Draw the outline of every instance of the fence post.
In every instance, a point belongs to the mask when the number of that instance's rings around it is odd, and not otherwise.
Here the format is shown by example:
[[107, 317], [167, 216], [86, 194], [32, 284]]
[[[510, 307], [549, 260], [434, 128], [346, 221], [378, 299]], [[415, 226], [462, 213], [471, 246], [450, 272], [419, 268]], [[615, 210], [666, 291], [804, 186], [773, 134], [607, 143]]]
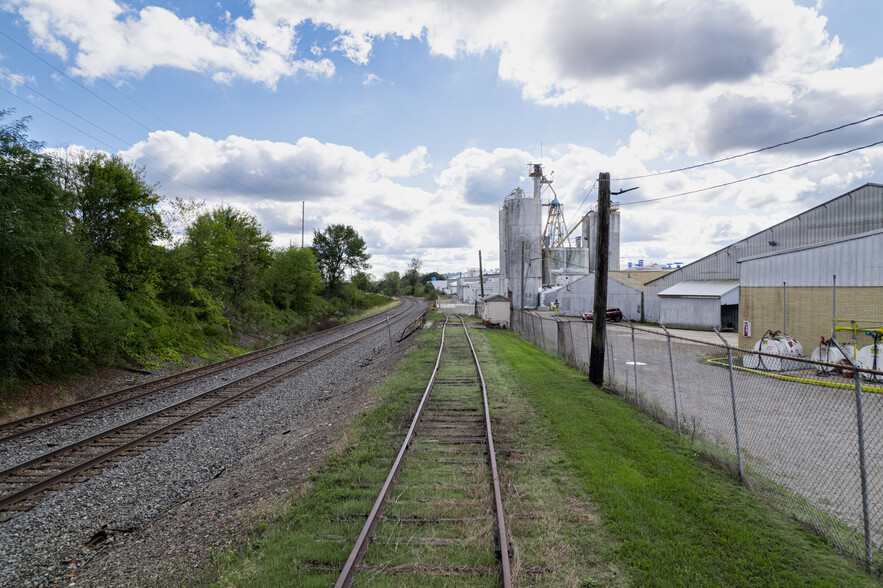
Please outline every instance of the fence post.
[[631, 339], [633, 350], [633, 367], [635, 382], [635, 390], [636, 400], [638, 407], [642, 407], [641, 406], [640, 396], [638, 386], [637, 364], [636, 355], [635, 332], [634, 327], [629, 320], [629, 325], [631, 329]]
[[607, 349], [605, 354], [608, 361], [608, 379], [610, 382], [611, 387], [615, 389], [616, 385], [615, 378], [615, 360], [613, 356], [613, 349], [612, 338], [610, 337], [610, 333], [608, 330], [606, 341]]
[[667, 338], [669, 353], [674, 403], [675, 415], [678, 435], [681, 436], [681, 431], [679, 415], [679, 408], [674, 365], [671, 337], [670, 333], [666, 327], [660, 323], [660, 325], [665, 331]]
[[856, 396], [856, 411], [859, 457], [860, 474], [863, 508], [863, 516], [866, 557], [866, 568], [869, 574], [872, 570], [872, 541], [870, 529], [869, 500], [868, 492], [866, 451], [864, 435], [862, 388], [861, 384], [862, 376], [858, 365], [833, 337], [832, 341], [851, 364], [854, 376]]
[[716, 327], [714, 331], [725, 344], [727, 349], [730, 385], [735, 434], [739, 477], [740, 481], [744, 483], [744, 473], [741, 452], [741, 447], [737, 413], [734, 378], [734, 371], [732, 353], [732, 348]]

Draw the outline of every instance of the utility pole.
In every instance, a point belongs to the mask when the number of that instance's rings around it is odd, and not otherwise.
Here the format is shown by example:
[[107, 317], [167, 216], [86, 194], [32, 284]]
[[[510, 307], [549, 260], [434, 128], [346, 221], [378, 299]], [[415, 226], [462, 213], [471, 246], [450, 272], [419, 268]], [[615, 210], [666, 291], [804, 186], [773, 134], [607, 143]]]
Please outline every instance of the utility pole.
[[524, 306], [524, 289], [525, 285], [524, 268], [524, 240], [521, 243], [521, 301], [520, 308], [523, 312]]
[[305, 247], [304, 246], [304, 240], [305, 218], [305, 201], [302, 201], [302, 239], [301, 248]]
[[602, 386], [604, 377], [604, 359], [606, 339], [606, 315], [609, 256], [610, 190], [610, 173], [604, 172], [599, 174], [598, 187], [598, 220], [596, 240], [596, 246], [597, 258], [595, 262], [596, 271], [595, 276], [592, 337], [590, 354], [589, 381], [598, 386]]
[[481, 298], [483, 299], [485, 295], [484, 289], [483, 274], [482, 259], [481, 250], [479, 250], [479, 266], [480, 282], [480, 286]]

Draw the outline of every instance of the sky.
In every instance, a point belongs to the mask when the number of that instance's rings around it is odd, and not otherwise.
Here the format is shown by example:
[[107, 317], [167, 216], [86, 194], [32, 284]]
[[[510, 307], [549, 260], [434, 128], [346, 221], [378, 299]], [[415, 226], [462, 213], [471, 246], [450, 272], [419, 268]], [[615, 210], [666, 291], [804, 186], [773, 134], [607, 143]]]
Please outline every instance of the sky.
[[611, 173], [613, 191], [638, 188], [614, 197], [621, 210], [621, 264], [689, 262], [866, 183], [883, 183], [883, 145], [865, 147], [883, 140], [883, 117], [717, 164], [699, 165], [801, 138], [883, 114], [883, 3], [878, 0], [487, 0], [483, 1], [271, 0], [201, 2], [180, 0], [0, 0], [0, 109], [15, 110], [4, 121], [29, 117], [29, 136], [51, 150], [99, 150], [118, 155], [140, 167], [162, 196], [202, 202], [205, 210], [230, 205], [253, 214], [278, 247], [301, 244], [331, 224], [350, 224], [365, 238], [374, 276], [406, 270], [412, 257], [421, 259], [423, 271], [455, 272], [477, 267], [480, 250], [485, 270], [499, 267], [498, 212], [505, 197], [518, 186], [530, 191], [529, 163], [542, 163], [571, 226], [596, 202], [598, 173]]

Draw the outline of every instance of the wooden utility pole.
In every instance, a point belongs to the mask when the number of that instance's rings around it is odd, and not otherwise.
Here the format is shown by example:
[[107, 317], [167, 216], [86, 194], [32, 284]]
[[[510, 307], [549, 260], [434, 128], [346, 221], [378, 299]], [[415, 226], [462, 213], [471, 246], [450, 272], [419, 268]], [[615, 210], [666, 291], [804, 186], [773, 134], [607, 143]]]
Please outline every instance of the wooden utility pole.
[[483, 274], [482, 261], [481, 250], [479, 250], [479, 266], [480, 282], [480, 286], [481, 298], [483, 299], [485, 295], [484, 289]]
[[609, 257], [610, 190], [610, 174], [605, 172], [599, 175], [598, 186], [598, 192], [596, 248], [594, 297], [593, 314], [593, 324], [589, 366], [589, 381], [598, 386], [603, 386], [606, 336], [606, 316]]
[[524, 240], [521, 243], [521, 296], [520, 294], [521, 300], [520, 308], [523, 312], [524, 306], [524, 290], [525, 286], [524, 267]]

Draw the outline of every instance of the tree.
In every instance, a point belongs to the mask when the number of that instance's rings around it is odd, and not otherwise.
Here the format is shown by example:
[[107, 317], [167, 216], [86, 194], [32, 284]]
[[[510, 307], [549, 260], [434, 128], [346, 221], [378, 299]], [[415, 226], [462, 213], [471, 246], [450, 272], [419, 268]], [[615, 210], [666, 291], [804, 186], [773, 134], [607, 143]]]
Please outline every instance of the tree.
[[354, 287], [364, 292], [371, 292], [376, 290], [372, 282], [371, 275], [363, 271], [356, 271], [351, 280]]
[[[0, 389], [23, 375], [47, 370], [64, 371], [89, 361], [111, 361], [118, 353], [118, 340], [128, 329], [126, 310], [105, 282], [102, 263], [91, 258], [88, 249], [73, 233], [66, 213], [71, 207], [69, 196], [59, 185], [60, 165], [54, 158], [38, 152], [41, 145], [26, 138], [26, 119], [0, 125], [0, 275]], [[0, 110], [0, 120], [10, 113]]]
[[394, 296], [399, 294], [401, 290], [401, 277], [398, 271], [392, 271], [385, 274], [378, 285], [381, 292], [388, 296]]
[[420, 288], [420, 270], [422, 266], [422, 261], [418, 258], [415, 257], [410, 260], [407, 270], [403, 278], [404, 289], [407, 294], [416, 295], [420, 295], [423, 293], [418, 291]]
[[317, 269], [315, 258], [310, 248], [290, 247], [281, 251], [274, 251], [272, 265], [266, 273], [265, 282], [265, 290], [268, 296], [279, 309], [290, 309], [303, 313], [307, 312], [312, 308], [315, 297], [320, 291], [322, 284], [321, 276]]
[[325, 282], [327, 291], [332, 294], [336, 292], [343, 278], [346, 267], [355, 270], [371, 268], [367, 261], [371, 256], [366, 250], [365, 240], [350, 225], [329, 225], [322, 233], [314, 229], [312, 249], [316, 257], [318, 266]]
[[202, 215], [186, 230], [187, 240], [184, 245], [192, 261], [197, 285], [204, 287], [215, 296], [234, 304], [241, 304], [246, 298], [258, 294], [260, 274], [271, 264], [272, 257], [270, 249], [271, 236], [263, 233], [256, 219], [247, 213], [228, 207], [222, 207]]
[[72, 192], [72, 208], [68, 213], [95, 254], [105, 256], [113, 261], [108, 277], [120, 294], [124, 294], [142, 286], [147, 270], [146, 263], [147, 253], [153, 242], [168, 237], [168, 231], [156, 207], [161, 199], [154, 187], [145, 183], [143, 171], [126, 162], [118, 156], [110, 156], [99, 152], [83, 153], [72, 166], [66, 187]]
[[438, 281], [444, 281], [447, 279], [446, 276], [437, 272], [430, 272], [421, 276], [420, 281], [423, 284], [431, 283], [434, 277]]

